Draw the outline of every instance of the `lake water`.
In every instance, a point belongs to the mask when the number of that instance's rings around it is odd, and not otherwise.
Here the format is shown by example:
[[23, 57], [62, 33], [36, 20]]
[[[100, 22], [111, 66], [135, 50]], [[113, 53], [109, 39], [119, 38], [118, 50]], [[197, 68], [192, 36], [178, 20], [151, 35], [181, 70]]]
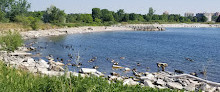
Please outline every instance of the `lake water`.
[[[31, 53], [42, 53], [42, 56], [48, 56], [50, 53], [55, 58], [59, 57], [64, 59], [64, 63], [70, 63], [68, 60], [70, 60], [68, 54], [72, 54], [74, 57], [71, 63], [75, 62], [74, 59], [78, 52], [80, 56], [80, 61], [83, 65], [81, 67], [91, 68], [96, 65], [100, 68], [96, 69], [102, 72], [106, 72], [106, 76], [111, 72], [118, 72], [122, 75], [129, 75], [130, 77], [131, 72], [127, 73], [121, 72], [124, 70], [112, 70], [112, 63], [106, 58], [113, 59], [120, 64], [119, 65], [124, 67], [135, 68], [140, 72], [156, 72], [158, 69], [156, 65], [157, 62], [161, 62], [168, 63], [167, 71], [174, 71], [174, 69], [181, 70], [185, 73], [198, 72], [206, 68], [207, 70], [207, 79], [213, 81], [220, 82], [220, 28], [167, 28], [166, 31], [151, 32], [143, 31], [128, 31], [106, 32], [89, 33], [81, 34], [77, 34], [55, 37], [43, 37], [43, 38], [27, 40], [26, 43], [35, 42], [39, 42], [33, 46], [38, 48], [36, 52]], [[97, 57], [96, 62], [89, 63], [88, 61], [93, 57]], [[78, 71], [76, 67], [68, 66], [69, 70], [74, 71]], [[194, 60], [193, 62], [186, 60], [186, 58], [190, 58]], [[202, 78], [205, 77], [201, 74], [197, 75]], [[141, 64], [140, 66], [137, 66], [137, 62]], [[125, 57], [125, 59], [120, 59], [120, 57]], [[149, 67], [149, 69], [146, 68]]]

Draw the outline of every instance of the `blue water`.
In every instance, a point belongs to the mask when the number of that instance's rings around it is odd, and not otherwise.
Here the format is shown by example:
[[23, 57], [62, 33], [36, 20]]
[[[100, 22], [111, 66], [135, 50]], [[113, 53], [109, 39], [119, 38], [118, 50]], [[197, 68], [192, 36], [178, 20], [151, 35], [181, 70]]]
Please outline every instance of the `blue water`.
[[[127, 31], [107, 32], [89, 33], [81, 34], [77, 34], [55, 37], [43, 37], [43, 38], [27, 40], [26, 43], [35, 42], [39, 42], [33, 46], [38, 48], [36, 52], [31, 53], [42, 53], [43, 57], [47, 56], [51, 54], [55, 57], [63, 58], [65, 63], [70, 63], [66, 60], [69, 60], [68, 54], [73, 54], [75, 57], [79, 51], [80, 57], [80, 61], [83, 65], [81, 66], [84, 67], [91, 68], [96, 65], [100, 67], [98, 70], [102, 72], [106, 72], [106, 75], [113, 71], [121, 73], [121, 75], [129, 75], [132, 73], [126, 73], [122, 72], [123, 70], [111, 70], [112, 63], [106, 58], [114, 59], [117, 63], [118, 61], [120, 66], [128, 67], [132, 69], [135, 68], [140, 72], [146, 72], [148, 66], [150, 68], [150, 72], [155, 72], [158, 70], [156, 64], [158, 62], [163, 62], [168, 63], [169, 66], [165, 69], [168, 71], [174, 71], [174, 69], [181, 70], [185, 72], [185, 73], [198, 72], [206, 67], [207, 69], [207, 79], [213, 81], [220, 82], [220, 32], [220, 28], [167, 28], [166, 31], [151, 32], [143, 31]], [[87, 62], [93, 57], [97, 57], [96, 61], [92, 63]], [[78, 71], [76, 67], [68, 66], [69, 70], [74, 71]], [[193, 62], [187, 60], [184, 58], [190, 58], [194, 60]], [[201, 74], [197, 75], [202, 78], [205, 77]], [[137, 62], [141, 64], [141, 66], [137, 66]], [[120, 59], [120, 57], [125, 57], [125, 59]], [[71, 63], [74, 63], [74, 57]]]

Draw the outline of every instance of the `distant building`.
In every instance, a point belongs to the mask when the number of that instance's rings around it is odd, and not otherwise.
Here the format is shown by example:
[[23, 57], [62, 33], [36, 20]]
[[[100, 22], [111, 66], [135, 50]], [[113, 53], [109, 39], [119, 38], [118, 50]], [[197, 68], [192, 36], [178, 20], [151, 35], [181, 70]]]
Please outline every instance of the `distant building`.
[[186, 17], [192, 16], [193, 18], [194, 14], [195, 13], [188, 13], [190, 12], [184, 14], [185, 18]]
[[164, 13], [163, 11], [163, 15], [169, 15], [169, 12], [165, 11]]
[[213, 21], [212, 20], [212, 15], [213, 17], [214, 13], [198, 13], [197, 12], [196, 17], [200, 17], [204, 16], [207, 17], [207, 22]]
[[214, 12], [214, 16], [220, 16], [220, 12], [216, 12], [215, 14]]

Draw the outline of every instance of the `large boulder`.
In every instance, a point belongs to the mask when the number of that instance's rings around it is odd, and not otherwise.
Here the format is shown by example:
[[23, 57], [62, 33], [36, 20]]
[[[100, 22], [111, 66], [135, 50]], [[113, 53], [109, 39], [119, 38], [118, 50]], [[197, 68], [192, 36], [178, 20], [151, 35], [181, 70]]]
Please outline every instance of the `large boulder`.
[[196, 87], [197, 86], [193, 83], [192, 83], [188, 85], [184, 88], [184, 89], [188, 91], [194, 91]]
[[180, 83], [174, 82], [168, 82], [167, 85], [169, 88], [174, 89], [183, 89], [183, 87]]
[[131, 79], [126, 79], [123, 81], [123, 85], [138, 85], [140, 83], [138, 82], [137, 82]]
[[146, 80], [147, 79], [153, 81], [155, 81], [155, 76], [153, 74], [149, 74], [145, 76], [141, 76], [140, 79], [142, 80]]
[[48, 62], [44, 61], [46, 60], [40, 59], [38, 62], [39, 66], [42, 67], [49, 68], [49, 66]]
[[166, 84], [166, 82], [162, 81], [164, 80], [158, 79], [156, 82], [156, 84], [163, 86], [167, 85]]
[[155, 84], [154, 86], [153, 83], [149, 80], [144, 80], [144, 85], [152, 88], [155, 88]]
[[96, 69], [84, 68], [83, 67], [80, 71], [80, 72], [85, 73], [96, 73], [98, 71]]

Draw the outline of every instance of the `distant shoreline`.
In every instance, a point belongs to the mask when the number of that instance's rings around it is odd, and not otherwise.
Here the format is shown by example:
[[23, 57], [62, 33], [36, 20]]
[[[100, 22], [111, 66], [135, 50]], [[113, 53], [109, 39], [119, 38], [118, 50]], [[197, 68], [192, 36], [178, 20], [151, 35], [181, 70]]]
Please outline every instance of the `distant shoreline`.
[[99, 32], [116, 31], [130, 31], [135, 30], [130, 27], [133, 26], [141, 26], [139, 27], [146, 26], [150, 26], [164, 28], [220, 28], [220, 24], [127, 24], [125, 25], [121, 25], [105, 26], [91, 26], [77, 27], [67, 28], [51, 29], [45, 30], [33, 31], [21, 32], [22, 37], [25, 39], [30, 39], [42, 37], [51, 36], [67, 35], [69, 34], [84, 33]]

